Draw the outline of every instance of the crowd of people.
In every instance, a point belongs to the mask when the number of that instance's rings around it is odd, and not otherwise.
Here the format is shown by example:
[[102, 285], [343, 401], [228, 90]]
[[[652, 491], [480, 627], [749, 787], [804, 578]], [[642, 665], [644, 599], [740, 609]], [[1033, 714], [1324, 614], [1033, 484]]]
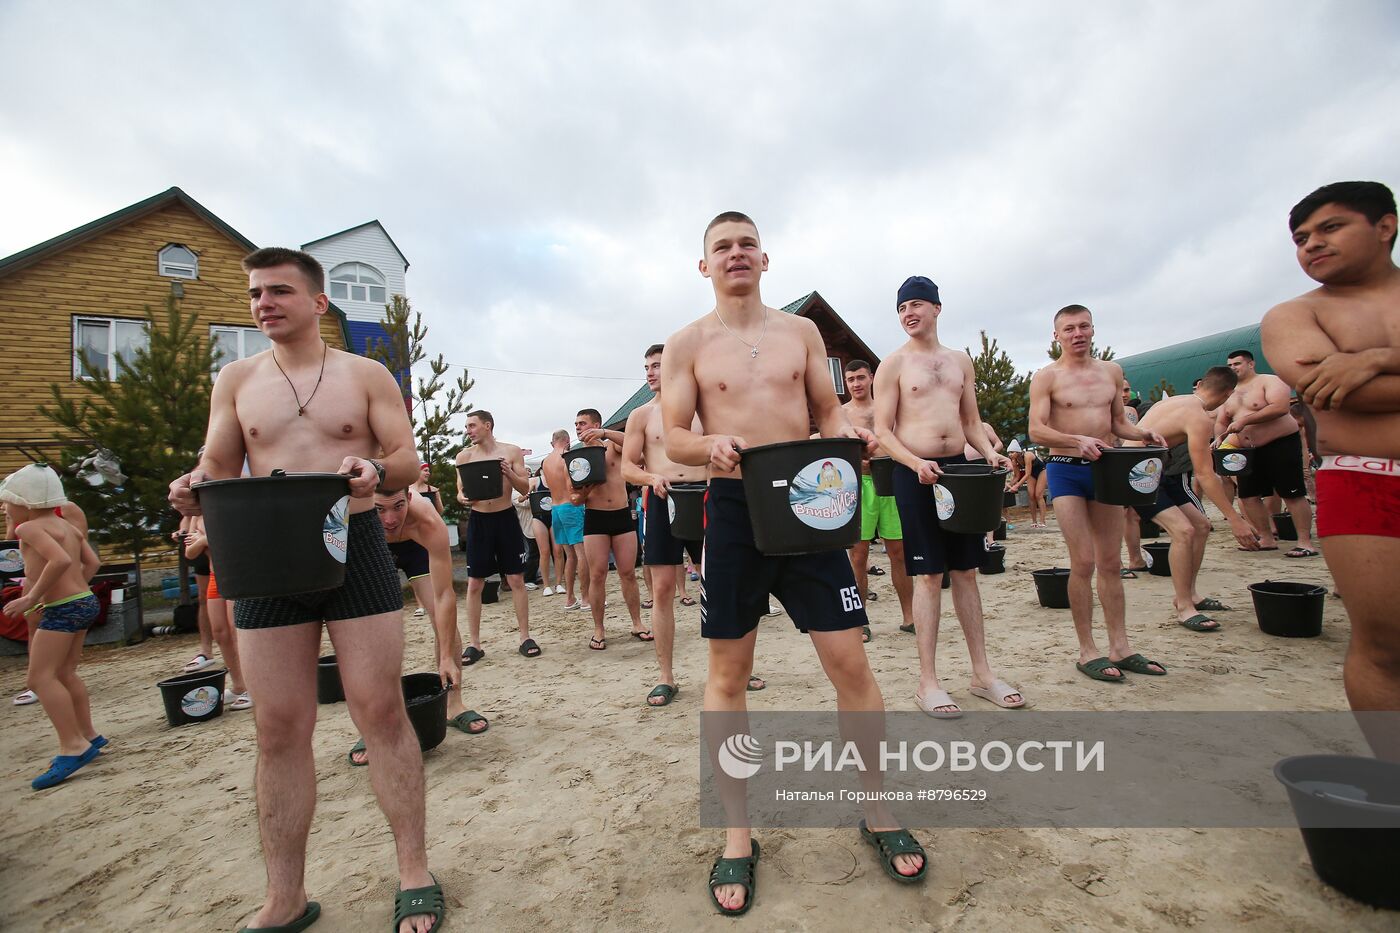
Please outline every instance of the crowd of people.
[[[716, 307], [642, 353], [653, 400], [630, 413], [624, 431], [607, 430], [597, 409], [578, 410], [573, 430], [579, 445], [602, 449], [602, 481], [581, 482], [568, 431], [559, 430], [533, 476], [520, 447], [498, 439], [490, 411], [471, 412], [457, 466], [497, 462], [500, 487], [457, 496], [465, 509], [467, 637], [459, 635], [449, 536], [394, 380], [380, 364], [326, 347], [316, 327], [327, 306], [322, 267], [304, 252], [270, 247], [246, 256], [252, 314], [274, 349], [225, 367], [214, 388], [206, 445], [197, 467], [171, 484], [171, 503], [186, 517], [180, 540], [201, 578], [208, 609], [192, 671], [210, 664], [216, 643], [230, 672], [230, 708], [253, 708], [258, 733], [257, 798], [268, 894], [247, 930], [302, 930], [320, 914], [302, 883], [316, 780], [310, 745], [316, 705], [313, 675], [323, 622], [335, 649], [350, 712], [361, 735], [349, 762], [369, 766], [371, 783], [396, 839], [399, 881], [394, 918], [403, 933], [436, 930], [447, 906], [426, 862], [422, 760], [398, 690], [403, 648], [402, 571], [431, 627], [451, 725], [472, 735], [490, 727], [462, 698], [463, 670], [488, 656], [480, 625], [487, 579], [498, 576], [511, 595], [521, 656], [534, 660], [545, 650], [531, 634], [529, 593], [539, 587], [592, 619], [585, 650], [607, 650], [608, 573], [614, 569], [633, 638], [654, 643], [659, 676], [645, 704], [664, 708], [677, 700], [675, 603], [694, 567], [700, 574], [699, 632], [709, 651], [703, 706], [711, 723], [745, 715], [747, 693], [765, 685], [752, 671], [760, 618], [781, 611], [810, 639], [842, 712], [882, 712], [887, 705], [866, 658], [871, 542], [883, 542], [900, 610], [919, 657], [913, 704], [933, 718], [960, 717], [964, 711], [938, 675], [936, 649], [945, 573], [972, 664], [967, 693], [1005, 710], [1027, 706], [1031, 693], [991, 662], [978, 573], [988, 559], [987, 539], [945, 528], [933, 489], [946, 470], [974, 461], [1007, 471], [1006, 490], [1028, 492], [1032, 528], [1054, 519], [1068, 551], [1076, 670], [1098, 683], [1169, 675], [1168, 664], [1144, 655], [1130, 636], [1122, 582], [1145, 565], [1135, 536], [1145, 520], [1169, 534], [1174, 613], [1190, 633], [1219, 633], [1223, 601], [1196, 589], [1211, 527], [1201, 497], [1215, 504], [1241, 550], [1276, 550], [1269, 497], [1279, 496], [1299, 535], [1289, 559], [1318, 557], [1306, 472], [1316, 464], [1317, 530], [1353, 625], [1344, 683], [1355, 710], [1400, 710], [1400, 629], [1394, 622], [1400, 523], [1400, 274], [1390, 257], [1396, 234], [1395, 199], [1382, 184], [1355, 181], [1320, 188], [1293, 208], [1289, 221], [1301, 267], [1320, 287], [1269, 312], [1263, 323], [1263, 349], [1278, 376], [1259, 373], [1246, 349], [1203, 371], [1191, 392], [1136, 405], [1119, 365], [1094, 355], [1095, 317], [1085, 305], [1067, 304], [1050, 321], [1062, 354], [1030, 381], [1028, 434], [1005, 447], [979, 412], [970, 357], [938, 340], [943, 307], [936, 283], [916, 274], [897, 288], [894, 310], [908, 339], [875, 367], [858, 359], [845, 366], [849, 402], [839, 404], [816, 325], [763, 304], [759, 284], [768, 263], [754, 220], [738, 212], [721, 213], [705, 228], [699, 273], [712, 283]], [[272, 468], [344, 474], [351, 494], [346, 582], [338, 589], [296, 596], [222, 602], [193, 484], [241, 474], [261, 476]], [[28, 683], [55, 726], [60, 753], [34, 787], [54, 785], [95, 758], [106, 740], [94, 730], [77, 663], [95, 600], [86, 587], [96, 560], [51, 470], [28, 466], [5, 481], [0, 497], [27, 564], [25, 594], [5, 608], [35, 618]], [[776, 557], [759, 551], [741, 475], [747, 448], [808, 438], [857, 438], [863, 449], [859, 543], [853, 549]], [[754, 904], [760, 849], [745, 820], [742, 781], [715, 773], [730, 823], [706, 884], [716, 911], [737, 916]], [[1130, 508], [1098, 501], [1091, 466], [1108, 448], [1143, 445], [1168, 449], [1155, 502]], [[859, 829], [892, 879], [912, 883], [927, 877], [928, 855], [873, 794]], [[666, 500], [679, 484], [706, 484], [703, 543], [672, 536]], [[1214, 450], [1249, 450], [1254, 470], [1235, 486], [1215, 472]], [[893, 495], [876, 492], [869, 461], [893, 458]], [[531, 541], [539, 553], [539, 578], [525, 579]], [[1378, 756], [1400, 760], [1400, 748], [1374, 739]], [[643, 601], [635, 567], [640, 555], [650, 598]], [[1102, 609], [1104, 647], [1094, 626], [1094, 596]]]

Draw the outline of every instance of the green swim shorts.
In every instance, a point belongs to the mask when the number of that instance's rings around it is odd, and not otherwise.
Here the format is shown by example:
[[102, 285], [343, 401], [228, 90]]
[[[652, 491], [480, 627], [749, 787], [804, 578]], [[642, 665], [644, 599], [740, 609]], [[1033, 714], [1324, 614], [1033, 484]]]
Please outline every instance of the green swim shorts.
[[869, 541], [878, 536], [883, 540], [902, 540], [903, 534], [894, 496], [881, 497], [876, 494], [873, 479], [868, 473], [861, 477], [861, 541]]

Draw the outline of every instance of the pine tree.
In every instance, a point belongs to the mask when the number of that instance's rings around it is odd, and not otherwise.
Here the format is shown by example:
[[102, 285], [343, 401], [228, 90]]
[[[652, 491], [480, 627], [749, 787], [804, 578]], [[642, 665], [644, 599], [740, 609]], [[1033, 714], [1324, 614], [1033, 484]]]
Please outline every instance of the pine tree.
[[[428, 331], [419, 313], [413, 312], [409, 299], [396, 293], [385, 307], [385, 316], [380, 322], [387, 338], [375, 342], [368, 348], [367, 355], [382, 362], [394, 375], [406, 401], [421, 459], [431, 465], [429, 482], [440, 489], [445, 513], [454, 520], [459, 507], [456, 499], [457, 477], [451, 460], [468, 442], [454, 438], [450, 422], [453, 417], [470, 412], [473, 406], [465, 401], [466, 393], [475, 385], [465, 370], [450, 386], [444, 380], [449, 367], [442, 354], [428, 361], [430, 377], [425, 380], [420, 377], [416, 394], [412, 392], [412, 367], [427, 358], [424, 346]], [[446, 387], [447, 393], [442, 405], [437, 404], [437, 396]]]
[[1149, 402], [1154, 403], [1161, 400], [1164, 397], [1176, 394], [1174, 386], [1163, 377], [1149, 392], [1148, 398]]
[[1007, 353], [1000, 349], [997, 342], [981, 331], [981, 352], [974, 355], [970, 349], [965, 349], [973, 361], [977, 402], [984, 420], [991, 424], [1003, 440], [1007, 441], [1026, 432], [1028, 418], [1030, 373], [1018, 374], [1014, 364]]
[[[58, 384], [51, 384], [52, 404], [39, 406], [38, 412], [62, 430], [54, 436], [69, 443], [62, 449], [66, 492], [87, 514], [94, 540], [139, 558], [143, 551], [168, 543], [168, 533], [178, 527], [179, 517], [168, 505], [168, 483], [195, 466], [197, 451], [205, 439], [215, 354], [197, 314], [182, 315], [173, 296], [167, 299], [162, 321], [146, 306], [148, 345], [128, 360], [117, 357], [118, 375], [114, 378], [83, 354], [80, 363], [91, 377], [77, 382], [81, 393], [77, 398], [65, 397]], [[95, 450], [118, 461], [125, 478], [120, 485], [90, 485], [72, 475]]]

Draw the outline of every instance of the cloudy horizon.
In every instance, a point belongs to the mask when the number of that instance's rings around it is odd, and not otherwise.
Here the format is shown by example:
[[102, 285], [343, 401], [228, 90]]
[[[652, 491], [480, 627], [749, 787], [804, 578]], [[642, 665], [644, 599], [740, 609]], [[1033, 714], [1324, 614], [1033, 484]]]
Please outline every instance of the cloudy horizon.
[[[1095, 309], [1099, 342], [1122, 356], [1256, 322], [1270, 306], [1311, 286], [1294, 261], [1285, 221], [1290, 206], [1320, 184], [1359, 177], [1397, 185], [1390, 148], [1400, 135], [1400, 73], [1393, 66], [1400, 7], [1380, 0], [1280, 3], [873, 4], [714, 4], [692, 10], [640, 3], [501, 5], [239, 5], [52, 3], [15, 0], [0, 7], [0, 27], [10, 39], [10, 91], [0, 104], [0, 185], [6, 206], [0, 255], [8, 255], [176, 185], [256, 243], [296, 245], [378, 218], [410, 260], [407, 295], [429, 328], [427, 354], [468, 366], [476, 384], [467, 400], [496, 414], [501, 438], [537, 450], [584, 405], [611, 414], [641, 383], [641, 351], [712, 307], [711, 289], [695, 268], [703, 225], [720, 210], [741, 209], [757, 219], [771, 263], [762, 294], [776, 308], [815, 290], [882, 356], [901, 343], [893, 292], [908, 274], [932, 276], [943, 295], [942, 342], [975, 347], [984, 328], [1024, 371], [1045, 364], [1052, 311], [1074, 301]], [[495, 370], [577, 374], [601, 379], [516, 375]]]

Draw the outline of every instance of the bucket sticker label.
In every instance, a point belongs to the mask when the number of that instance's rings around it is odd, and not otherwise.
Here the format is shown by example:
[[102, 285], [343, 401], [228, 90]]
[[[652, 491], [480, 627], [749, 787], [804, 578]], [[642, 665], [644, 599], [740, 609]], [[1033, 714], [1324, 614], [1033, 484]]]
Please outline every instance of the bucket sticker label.
[[950, 520], [956, 510], [955, 497], [949, 488], [937, 483], [933, 488], [933, 495], [935, 502], [936, 510], [939, 520], [944, 521]]
[[803, 523], [818, 530], [835, 530], [843, 527], [856, 517], [859, 501], [859, 472], [846, 460], [837, 458], [812, 462], [800, 470], [791, 481], [788, 494], [789, 503], [794, 515]]
[[676, 508], [675, 501], [673, 496], [668, 496], [666, 497], [669, 519], [669, 523], [673, 525], [675, 523], [676, 515]]
[[580, 482], [588, 478], [591, 472], [591, 464], [585, 457], [576, 457], [569, 461], [568, 466], [569, 474], [572, 480], [576, 483]]
[[1224, 455], [1221, 459], [1221, 464], [1223, 468], [1230, 472], [1238, 472], [1244, 469], [1248, 461], [1246, 455], [1238, 453], [1231, 453]]
[[1128, 479], [1129, 485], [1139, 493], [1152, 493], [1157, 490], [1161, 481], [1163, 462], [1160, 458], [1148, 458], [1139, 462], [1131, 469]]
[[192, 718], [202, 718], [212, 713], [219, 701], [219, 691], [213, 686], [205, 685], [186, 693], [181, 700], [181, 709], [184, 714]]
[[552, 511], [553, 503], [551, 496], [545, 496], [540, 499], [540, 507], [542, 511]]
[[327, 514], [323, 524], [323, 541], [330, 556], [343, 565], [346, 561], [348, 545], [348, 496], [344, 496], [334, 504]]
[[24, 566], [20, 551], [17, 547], [0, 549], [0, 572], [11, 574], [23, 572]]

